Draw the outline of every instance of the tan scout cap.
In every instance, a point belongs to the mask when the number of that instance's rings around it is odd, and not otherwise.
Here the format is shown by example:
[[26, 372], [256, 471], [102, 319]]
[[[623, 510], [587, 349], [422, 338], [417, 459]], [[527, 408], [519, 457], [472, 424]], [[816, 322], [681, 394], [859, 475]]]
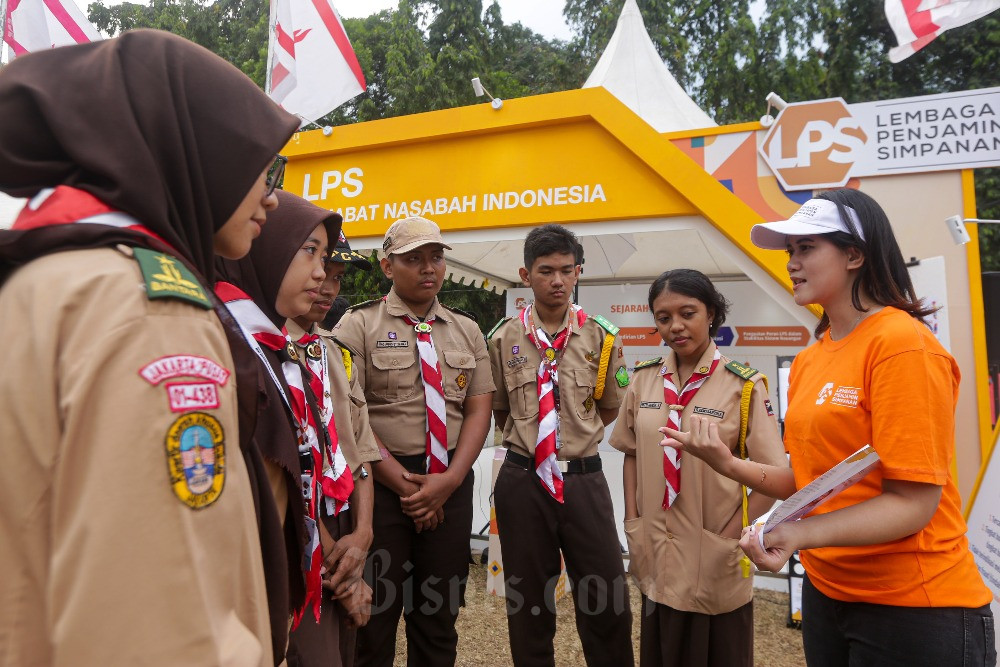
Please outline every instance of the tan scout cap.
[[384, 238], [383, 249], [386, 254], [398, 254], [405, 253], [427, 244], [438, 244], [449, 250], [453, 249], [444, 243], [439, 226], [432, 221], [421, 217], [412, 216], [394, 222], [387, 231]]

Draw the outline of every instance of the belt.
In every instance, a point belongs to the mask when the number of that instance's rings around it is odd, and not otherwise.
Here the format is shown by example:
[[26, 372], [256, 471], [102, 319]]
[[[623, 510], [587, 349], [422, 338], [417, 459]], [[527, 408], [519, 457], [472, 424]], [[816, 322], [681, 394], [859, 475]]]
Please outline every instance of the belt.
[[[598, 472], [602, 470], [602, 461], [599, 453], [592, 456], [573, 460], [557, 460], [557, 464], [561, 472], [565, 474], [580, 474], [585, 473]], [[534, 460], [509, 449], [506, 454], [505, 460], [524, 468], [530, 470], [534, 468]]]

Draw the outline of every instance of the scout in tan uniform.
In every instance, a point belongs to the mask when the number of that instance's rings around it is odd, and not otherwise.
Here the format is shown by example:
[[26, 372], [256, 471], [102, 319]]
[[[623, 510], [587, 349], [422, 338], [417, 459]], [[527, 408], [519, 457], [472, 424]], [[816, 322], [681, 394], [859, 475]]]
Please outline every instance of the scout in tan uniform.
[[33, 198], [9, 231], [0, 231], [0, 336], [1, 441], [5, 452], [0, 485], [0, 665], [94, 666], [149, 664], [272, 665], [271, 636], [255, 501], [270, 492], [258, 484], [238, 436], [236, 374], [218, 306], [206, 285], [215, 252], [234, 258], [245, 254], [275, 202], [265, 178], [268, 165], [298, 125], [242, 74], [209, 51], [166, 33], [136, 30], [116, 39], [26, 55], [0, 70], [0, 190]]
[[395, 222], [386, 233], [381, 268], [394, 283], [391, 292], [383, 299], [356, 306], [345, 315], [333, 334], [355, 354], [356, 372], [364, 386], [372, 428], [380, 444], [383, 460], [375, 465], [374, 539], [367, 573], [374, 589], [372, 620], [359, 632], [358, 665], [392, 665], [399, 612], [404, 611], [410, 666], [454, 665], [458, 635], [454, 628], [468, 573], [472, 511], [473, 474], [470, 469], [481, 449], [489, 427], [493, 386], [484, 339], [476, 323], [464, 314], [443, 306], [437, 299], [445, 274], [444, 243], [436, 223], [416, 217]]
[[[326, 379], [318, 378], [318, 384], [328, 386], [321, 401], [324, 410], [333, 410], [332, 422], [338, 441], [354, 480], [349, 509], [334, 517], [324, 515], [323, 520], [334, 543], [324, 545], [325, 585], [331, 593], [323, 600], [324, 612], [319, 624], [302, 624], [290, 635], [289, 664], [321, 664], [331, 667], [337, 664], [337, 654], [344, 665], [353, 665], [356, 646], [356, 629], [367, 622], [370, 611], [371, 590], [362, 578], [365, 561], [372, 538], [373, 483], [370, 466], [381, 459], [371, 428], [363, 392], [348, 350], [338, 344], [329, 332], [318, 328], [340, 292], [342, 278], [349, 263], [369, 271], [372, 264], [361, 255], [352, 251], [342, 231], [327, 261], [325, 281], [320, 288], [319, 297], [307, 314], [289, 320], [286, 325], [290, 337], [299, 347], [301, 356], [311, 366], [327, 361]], [[341, 602], [341, 614], [332, 608]], [[319, 207], [313, 207], [322, 214], [330, 214]]]
[[[322, 410], [323, 381], [314, 382], [306, 360], [298, 355], [295, 344], [282, 328], [288, 318], [308, 313], [324, 281], [329, 238], [336, 238], [340, 231], [341, 217], [288, 192], [277, 191], [279, 207], [245, 259], [220, 261], [216, 290], [246, 334], [242, 346], [253, 350], [267, 381], [268, 404], [259, 413], [254, 434], [273, 473], [270, 478], [288, 536], [288, 573], [292, 596], [289, 610], [293, 615], [292, 629], [316, 629], [325, 609], [335, 622], [326, 626], [336, 631], [339, 607], [324, 608], [323, 571], [323, 545], [332, 548], [332, 539], [325, 532], [325, 515], [335, 527], [353, 489], [353, 481], [336, 439], [330, 438]], [[289, 665], [320, 664], [321, 658], [296, 655], [289, 644]]]
[[526, 239], [521, 279], [533, 290], [534, 302], [516, 317], [501, 321], [490, 334], [488, 346], [496, 389], [493, 404], [496, 423], [502, 426], [507, 455], [494, 487], [494, 503], [503, 556], [508, 625], [514, 665], [552, 665], [555, 616], [553, 585], [560, 573], [560, 548], [563, 553], [577, 611], [577, 625], [588, 666], [632, 664], [631, 613], [610, 494], [597, 450], [607, 424], [614, 420], [629, 380], [615, 326], [602, 317], [587, 317], [570, 299], [580, 272], [577, 237], [559, 225], [548, 225], [532, 230]]
[[[685, 428], [690, 415], [699, 415], [718, 424], [719, 436], [739, 455], [741, 416], [745, 414], [745, 446], [742, 457], [772, 465], [786, 465], [784, 454], [762, 374], [722, 356], [711, 339], [725, 320], [728, 304], [707, 277], [695, 270], [679, 269], [663, 273], [650, 287], [649, 304], [658, 332], [671, 350], [667, 356], [638, 364], [609, 443], [624, 453], [625, 527], [630, 557], [629, 571], [643, 595], [640, 649], [640, 666], [677, 665], [695, 667], [753, 665], [752, 577], [737, 541], [744, 523], [742, 486], [716, 472], [695, 456], [678, 457], [660, 445], [663, 435], [657, 430], [669, 423]], [[751, 521], [771, 507], [773, 499], [754, 492], [749, 497], [747, 518]]]

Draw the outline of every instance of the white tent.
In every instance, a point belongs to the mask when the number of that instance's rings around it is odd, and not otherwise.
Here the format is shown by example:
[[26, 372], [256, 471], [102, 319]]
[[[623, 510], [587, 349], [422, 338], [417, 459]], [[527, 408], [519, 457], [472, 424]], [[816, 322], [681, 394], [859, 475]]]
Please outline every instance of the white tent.
[[605, 51], [585, 83], [583, 88], [603, 86], [656, 130], [660, 133], [716, 126], [715, 122], [689, 97], [670, 72], [652, 43], [635, 0], [626, 0], [615, 31]]

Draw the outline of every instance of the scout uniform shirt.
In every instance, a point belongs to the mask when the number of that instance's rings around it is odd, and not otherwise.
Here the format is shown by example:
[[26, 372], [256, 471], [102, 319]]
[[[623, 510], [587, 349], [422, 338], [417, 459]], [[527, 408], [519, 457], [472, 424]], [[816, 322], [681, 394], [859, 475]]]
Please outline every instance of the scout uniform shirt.
[[[675, 355], [671, 350], [666, 357], [637, 365], [609, 444], [637, 459], [637, 501], [640, 517], [624, 522], [630, 557], [629, 571], [643, 594], [654, 601], [680, 611], [714, 614], [730, 612], [748, 603], [752, 597], [752, 578], [743, 578], [740, 563], [742, 555], [737, 539], [722, 538], [719, 534], [735, 514], [741, 511], [741, 489], [738, 483], [719, 474], [695, 456], [682, 454], [680, 492], [669, 509], [662, 508], [666, 484], [663, 469], [662, 435], [657, 429], [667, 424], [668, 408], [664, 401], [663, 373], [672, 373], [679, 389]], [[746, 380], [725, 367], [731, 361], [723, 356], [716, 368], [681, 413], [681, 430], [689, 430], [689, 418], [695, 414], [718, 424], [719, 437], [738, 454], [741, 393]], [[787, 465], [773, 412], [759, 372], [748, 378], [755, 382], [750, 405], [746, 442], [749, 457], [754, 461], [783, 467]], [[709, 368], [717, 346], [711, 343], [695, 368]]]
[[[344, 354], [345, 348], [338, 345], [329, 332], [313, 326], [312, 331], [320, 336], [327, 349], [327, 360], [331, 397], [327, 398], [333, 406], [333, 418], [337, 428], [338, 447], [340, 447], [354, 478], [358, 479], [361, 473], [363, 462], [376, 462], [381, 460], [377, 444], [372, 433], [364, 395], [355, 376], [353, 363], [351, 364], [352, 376], [349, 381]], [[286, 330], [293, 341], [299, 340], [306, 332], [293, 320], [289, 319], [286, 324]], [[350, 352], [345, 359], [350, 359]]]
[[[619, 338], [606, 342], [607, 337], [617, 334], [617, 328], [608, 323], [615, 334], [610, 333], [590, 316], [581, 328], [572, 309], [568, 309], [570, 335], [558, 364], [559, 412], [559, 431], [561, 447], [556, 453], [559, 460], [573, 460], [595, 455], [604, 434], [604, 425], [598, 409], [618, 409], [629, 381]], [[493, 409], [510, 412], [506, 424], [502, 425], [504, 445], [521, 455], [533, 457], [538, 433], [539, 402], [537, 388], [537, 376], [541, 358], [539, 351], [528, 336], [519, 316], [501, 321], [491, 334], [488, 346], [494, 380], [497, 387], [493, 400]], [[603, 378], [603, 394], [595, 401], [595, 393], [602, 349], [605, 344], [612, 345], [606, 372]]]
[[[417, 320], [392, 289], [384, 300], [376, 300], [355, 306], [346, 313], [334, 330], [335, 338], [354, 353], [355, 370], [367, 400], [371, 426], [389, 452], [396, 456], [426, 455], [425, 428], [427, 416], [417, 343], [417, 332], [401, 316], [407, 315]], [[431, 336], [438, 356], [446, 404], [446, 420], [449, 450], [455, 449], [461, 428], [465, 397], [491, 392], [494, 388], [488, 365], [486, 346], [478, 325], [471, 318], [445, 307], [436, 298], [424, 320], [433, 319]]]
[[[267, 599], [252, 489], [239, 443], [235, 374], [226, 335], [202, 288], [174, 259], [160, 253], [123, 246], [49, 254], [16, 270], [0, 291], [1, 395], [0, 437], [5, 453], [0, 480], [0, 665], [98, 666], [132, 664], [152, 660], [165, 664], [272, 665]], [[176, 298], [152, 298], [172, 281], [204, 300], [202, 305]], [[164, 267], [157, 286], [144, 278], [136, 259], [142, 252]]]

